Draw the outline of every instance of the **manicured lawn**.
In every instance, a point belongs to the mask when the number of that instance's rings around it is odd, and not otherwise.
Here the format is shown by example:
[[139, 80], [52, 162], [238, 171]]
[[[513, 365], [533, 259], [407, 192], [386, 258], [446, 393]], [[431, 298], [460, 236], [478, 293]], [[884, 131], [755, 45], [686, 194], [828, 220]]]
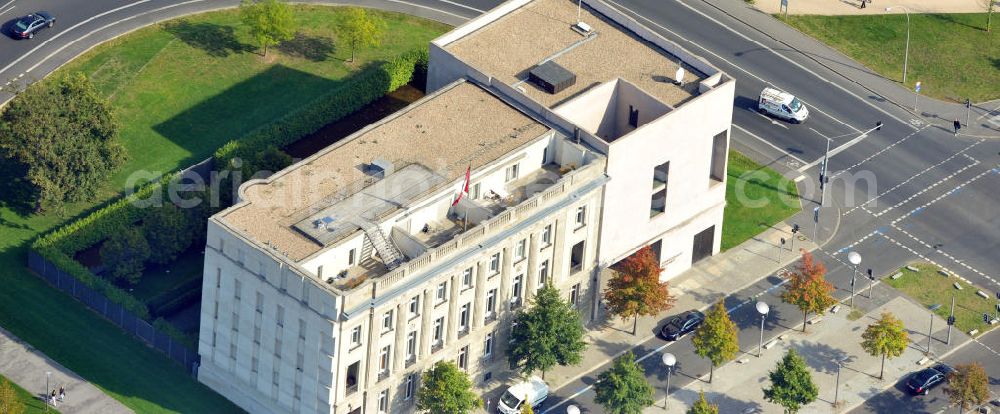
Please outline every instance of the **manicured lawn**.
[[[912, 90], [916, 81], [922, 81], [921, 94], [961, 102], [968, 97], [977, 102], [1000, 98], [1000, 18], [994, 15], [992, 32], [985, 32], [986, 13], [972, 14], [911, 14], [909, 66], [907, 76], [907, 87]], [[790, 16], [786, 22], [797, 29], [828, 44], [886, 77], [897, 81], [902, 78], [906, 32], [906, 16], [902, 14], [881, 14], [866, 16]]]
[[[349, 78], [352, 72], [371, 63], [426, 45], [429, 40], [447, 29], [444, 25], [402, 15], [377, 13], [387, 21], [388, 32], [382, 48], [359, 50], [357, 63], [345, 62], [351, 51], [337, 44], [336, 33], [342, 15], [334, 8], [295, 6], [301, 34], [296, 39], [271, 50], [265, 60], [256, 54], [234, 11], [213, 12], [143, 29], [98, 47], [68, 65], [63, 71], [82, 71], [92, 78], [102, 93], [110, 98], [123, 125], [122, 141], [129, 151], [130, 161], [96, 197], [95, 201], [67, 206], [64, 213], [22, 216], [7, 206], [1, 193], [0, 199], [0, 324], [138, 413], [239, 413], [239, 409], [192, 378], [185, 369], [119, 330], [64, 293], [51, 288], [26, 270], [26, 248], [31, 239], [72, 219], [119, 195], [129, 175], [139, 170], [169, 172], [207, 158], [219, 145], [303, 105], [330, 87]], [[168, 276], [157, 279], [172, 284]]]
[[[14, 388], [20, 401], [24, 404], [25, 409], [24, 414], [36, 414], [46, 412], [46, 408], [45, 405], [41, 399], [33, 393], [21, 388], [19, 385], [0, 375], [0, 379], [6, 379]], [[47, 412], [57, 412], [59, 411], [50, 406]]]
[[723, 251], [736, 246], [796, 213], [800, 208], [796, 186], [793, 182], [772, 169], [760, 165], [746, 156], [735, 151], [730, 151], [729, 155], [727, 188], [721, 246]]
[[[912, 265], [919, 269], [916, 273], [903, 268], [899, 270], [903, 274], [899, 279], [884, 278], [885, 282], [926, 306], [937, 304], [942, 306], [934, 312], [946, 320], [949, 315], [951, 300], [953, 294], [956, 302], [955, 311], [956, 322], [955, 328], [964, 332], [976, 329], [983, 333], [991, 327], [982, 321], [982, 313], [988, 313], [992, 318], [995, 314], [994, 304], [996, 303], [994, 292], [985, 291], [991, 298], [983, 298], [975, 293], [979, 288], [965, 283], [954, 277], [946, 277], [938, 273], [938, 267], [924, 262]], [[961, 283], [963, 289], [959, 290], [952, 287], [955, 282]]]
[[356, 62], [348, 62], [351, 49], [336, 38], [343, 19], [342, 8], [315, 6], [294, 6], [299, 31], [295, 38], [269, 50], [266, 58], [261, 57], [234, 10], [207, 13], [149, 27], [102, 45], [65, 67], [62, 71], [81, 71], [90, 76], [104, 95], [110, 98], [122, 123], [122, 139], [130, 157], [128, 163], [112, 180], [112, 188], [121, 191], [132, 173], [138, 170], [165, 172], [182, 168], [206, 158], [222, 144], [287, 113], [293, 108], [304, 105], [367, 65], [408, 51], [426, 47], [429, 41], [449, 28], [445, 25], [401, 14], [373, 12], [385, 20], [387, 30], [381, 47], [358, 50]]

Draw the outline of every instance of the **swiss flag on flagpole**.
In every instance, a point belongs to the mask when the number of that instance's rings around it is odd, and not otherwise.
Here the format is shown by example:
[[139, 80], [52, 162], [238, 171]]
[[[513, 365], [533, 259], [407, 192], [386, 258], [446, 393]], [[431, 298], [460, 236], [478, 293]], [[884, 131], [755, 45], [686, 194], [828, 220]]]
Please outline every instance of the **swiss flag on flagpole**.
[[465, 179], [463, 184], [455, 199], [452, 204], [453, 207], [458, 204], [462, 198], [464, 194], [468, 193], [469, 189], [471, 172], [471, 164], [470, 164], [465, 174]]

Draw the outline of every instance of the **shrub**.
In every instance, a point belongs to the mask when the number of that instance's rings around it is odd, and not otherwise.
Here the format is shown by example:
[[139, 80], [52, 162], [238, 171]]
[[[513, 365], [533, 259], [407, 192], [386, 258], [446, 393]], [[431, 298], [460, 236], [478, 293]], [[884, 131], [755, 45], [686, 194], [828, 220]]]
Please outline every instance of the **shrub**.
[[150, 257], [150, 248], [141, 229], [132, 227], [115, 232], [111, 236], [100, 249], [100, 255], [103, 263], [115, 279], [124, 279], [133, 286], [138, 283], [145, 268], [145, 263]]
[[171, 203], [167, 203], [162, 206], [149, 209], [145, 217], [142, 229], [150, 251], [149, 258], [150, 263], [165, 264], [175, 260], [178, 254], [190, 246], [192, 241], [192, 231], [191, 227], [194, 223], [189, 222], [187, 215]]

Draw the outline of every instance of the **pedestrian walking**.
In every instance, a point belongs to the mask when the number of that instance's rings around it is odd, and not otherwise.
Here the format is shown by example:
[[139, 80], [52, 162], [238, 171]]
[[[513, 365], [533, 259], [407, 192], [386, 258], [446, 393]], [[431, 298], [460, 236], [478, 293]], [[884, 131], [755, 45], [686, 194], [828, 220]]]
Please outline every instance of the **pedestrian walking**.
[[63, 402], [65, 398], [65, 391], [64, 386], [60, 386], [59, 391], [59, 402]]
[[861, 0], [860, 9], [865, 9], [866, 5], [866, 0]]
[[954, 133], [955, 136], [957, 136], [961, 128], [961, 124], [960, 120], [956, 118], [953, 123]]
[[56, 390], [54, 389], [53, 389], [50, 394], [50, 396], [51, 402], [54, 407], [57, 406], [57, 402], [56, 398], [57, 398]]

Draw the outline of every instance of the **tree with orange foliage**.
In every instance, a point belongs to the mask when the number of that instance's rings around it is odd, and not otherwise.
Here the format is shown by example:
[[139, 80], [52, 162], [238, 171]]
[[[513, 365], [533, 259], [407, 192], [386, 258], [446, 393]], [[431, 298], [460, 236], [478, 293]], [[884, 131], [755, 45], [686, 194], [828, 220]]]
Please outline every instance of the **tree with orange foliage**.
[[675, 299], [669, 292], [669, 284], [665, 282], [660, 282], [659, 277], [662, 270], [657, 257], [649, 246], [645, 246], [622, 261], [619, 270], [608, 282], [608, 287], [604, 294], [604, 299], [608, 309], [611, 314], [621, 318], [634, 317], [632, 335], [636, 334], [638, 316], [650, 316], [671, 309]]
[[803, 325], [802, 332], [806, 331], [807, 317], [809, 313], [816, 313], [821, 314], [838, 301], [832, 295], [835, 289], [825, 278], [826, 269], [822, 262], [815, 259], [810, 252], [802, 250], [802, 257], [794, 272], [791, 273], [790, 278], [781, 297], [786, 303], [793, 304], [803, 311]]

